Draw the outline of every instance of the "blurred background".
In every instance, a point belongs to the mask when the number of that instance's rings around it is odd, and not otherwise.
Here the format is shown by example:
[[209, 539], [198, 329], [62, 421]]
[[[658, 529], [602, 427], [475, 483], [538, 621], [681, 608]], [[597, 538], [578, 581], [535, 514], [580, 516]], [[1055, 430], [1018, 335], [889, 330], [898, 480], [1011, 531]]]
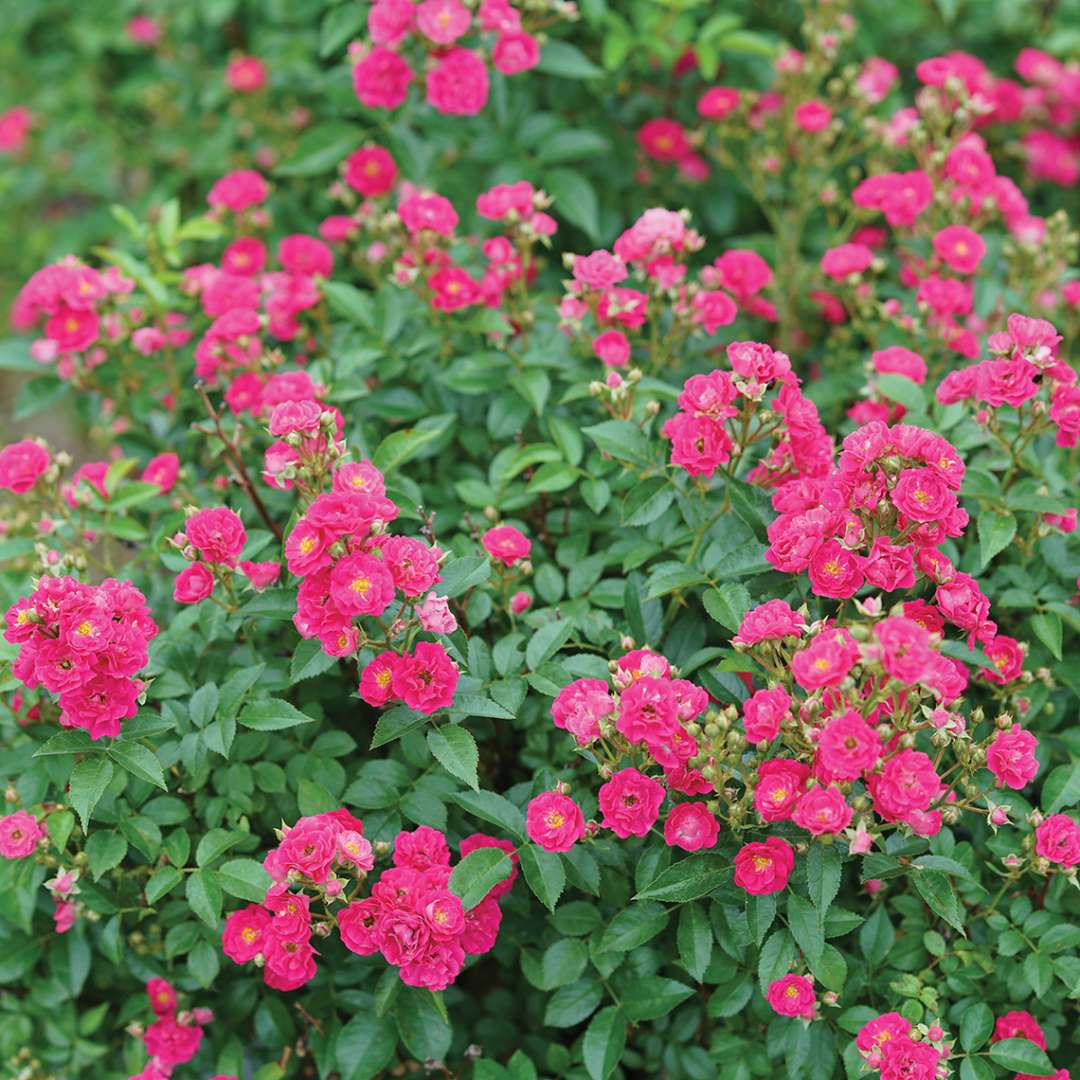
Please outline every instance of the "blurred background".
[[[796, 0], [581, 0], [582, 21], [569, 29], [573, 42], [598, 70], [587, 82], [519, 80], [476, 119], [439, 117], [417, 101], [390, 117], [361, 109], [351, 89], [346, 48], [364, 27], [368, 4], [360, 0], [0, 0], [0, 306], [6, 316], [0, 338], [0, 442], [22, 429], [19, 389], [32, 365], [23, 342], [9, 339], [6, 314], [20, 285], [44, 263], [123, 238], [119, 203], [141, 220], [174, 196], [187, 212], [200, 206], [210, 183], [231, 168], [257, 166], [275, 180], [278, 225], [310, 231], [331, 206], [324, 193], [340, 160], [367, 138], [391, 143], [408, 176], [438, 178], [440, 190], [453, 199], [453, 175], [444, 171], [463, 157], [501, 178], [513, 171], [533, 179], [535, 161], [515, 143], [516, 116], [536, 107], [572, 109], [581, 129], [602, 130], [626, 168], [613, 169], [608, 145], [584, 142], [563, 161], [580, 208], [558, 238], [567, 247], [606, 240], [646, 195], [635, 172], [635, 131], [643, 120], [657, 115], [691, 115], [701, 79], [679, 81], [696, 63], [707, 81], [752, 87], [768, 86], [773, 59], [784, 44], [797, 44], [801, 10]], [[976, 53], [996, 75], [1010, 75], [1019, 50], [1035, 46], [1063, 59], [1080, 56], [1080, 0], [854, 0], [861, 53], [886, 57], [898, 66], [910, 91], [917, 61], [955, 48]], [[756, 226], [754, 207], [730, 186], [685, 180], [685, 200], [713, 236], [752, 233]], [[35, 414], [29, 426], [70, 449], [77, 437], [62, 407]], [[1042, 185], [1033, 213], [1077, 206], [1077, 189]], [[262, 60], [262, 73], [233, 66], [244, 55]], [[545, 95], [544, 101], [506, 102], [510, 95]]]

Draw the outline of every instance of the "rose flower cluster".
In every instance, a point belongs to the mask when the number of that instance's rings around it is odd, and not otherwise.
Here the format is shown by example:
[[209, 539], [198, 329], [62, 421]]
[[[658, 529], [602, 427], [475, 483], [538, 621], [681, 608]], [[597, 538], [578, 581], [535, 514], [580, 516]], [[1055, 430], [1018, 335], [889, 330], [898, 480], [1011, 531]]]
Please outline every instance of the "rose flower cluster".
[[[489, 49], [491, 63], [502, 75], [515, 75], [536, 67], [540, 58], [540, 43], [526, 27], [535, 29], [561, 19], [576, 17], [576, 5], [565, 0], [551, 0], [515, 5], [509, 0], [483, 0], [477, 5], [467, 5], [458, 0], [374, 0], [367, 15], [368, 42], [355, 42], [350, 48], [354, 91], [366, 108], [392, 110], [404, 104], [417, 74], [413, 64], [426, 66], [424, 78], [426, 102], [444, 115], [471, 116], [482, 111], [489, 94], [489, 77], [484, 48]], [[468, 47], [462, 42], [474, 37], [478, 47]]]
[[[398, 969], [404, 983], [439, 991], [454, 982], [467, 956], [487, 952], [495, 942], [501, 919], [498, 899], [509, 891], [516, 875], [516, 864], [509, 878], [493, 886], [485, 898], [467, 912], [449, 886], [451, 853], [443, 833], [425, 826], [396, 836], [393, 851], [393, 866], [382, 871], [365, 898], [358, 896], [375, 866], [376, 853], [363, 835], [363, 823], [343, 809], [301, 819], [281, 832], [281, 844], [268, 854], [263, 864], [275, 882], [261, 904], [251, 904], [227, 917], [223, 935], [223, 950], [236, 963], [254, 962], [263, 969], [265, 984], [279, 990], [293, 990], [309, 982], [317, 972], [312, 936], [328, 937], [335, 925], [346, 948], [360, 955], [380, 954]], [[478, 833], [460, 842], [462, 857], [479, 847], [498, 846], [516, 860], [513, 845]], [[311, 908], [314, 902], [322, 902], [323, 913]]]
[[[536, 275], [536, 261], [532, 249], [538, 242], [547, 243], [557, 230], [556, 222], [546, 211], [552, 199], [526, 180], [499, 184], [477, 196], [475, 209], [480, 217], [499, 224], [502, 232], [479, 241], [456, 234], [460, 216], [449, 199], [400, 179], [397, 164], [386, 149], [377, 145], [364, 145], [348, 157], [342, 167], [343, 181], [331, 189], [351, 210], [350, 214], [327, 217], [319, 230], [332, 244], [356, 244], [362, 264], [379, 277], [389, 269], [391, 281], [413, 290], [433, 311], [454, 312], [480, 306], [495, 308], [507, 305], [512, 322], [531, 319], [533, 313], [520, 303], [522, 290]], [[471, 270], [451, 257], [451, 247], [469, 252], [478, 246], [485, 263]], [[354, 207], [356, 194], [363, 200]], [[394, 195], [393, 207], [386, 197]]]
[[[135, 1022], [128, 1028], [129, 1032], [140, 1037], [149, 1055], [146, 1066], [128, 1080], [168, 1080], [176, 1067], [190, 1061], [197, 1053], [202, 1042], [205, 1027], [214, 1021], [214, 1012], [205, 1008], [177, 1011], [178, 1001], [177, 992], [169, 981], [160, 977], [153, 977], [146, 983], [146, 992], [156, 1020], [147, 1027]], [[237, 1080], [220, 1074], [210, 1080]]]
[[71, 577], [43, 576], [31, 596], [19, 599], [6, 613], [5, 640], [20, 647], [12, 672], [29, 690], [41, 686], [59, 698], [61, 726], [84, 728], [93, 739], [120, 735], [122, 720], [134, 716], [145, 685], [137, 676], [148, 660], [148, 644], [158, 631], [142, 593], [130, 583], [109, 578], [96, 586], [81, 583]]
[[[750, 474], [750, 479], [775, 484], [799, 477], [820, 477], [828, 473], [832, 458], [832, 442], [821, 424], [816, 406], [803, 394], [787, 355], [759, 342], [731, 342], [725, 350], [732, 370], [719, 369], [687, 378], [678, 399], [678, 412], [665, 423], [661, 433], [672, 442], [671, 462], [694, 477], [712, 477], [717, 468], [734, 460], [732, 470], [751, 445], [771, 439], [770, 450]], [[767, 392], [778, 391], [767, 408], [761, 404]]]

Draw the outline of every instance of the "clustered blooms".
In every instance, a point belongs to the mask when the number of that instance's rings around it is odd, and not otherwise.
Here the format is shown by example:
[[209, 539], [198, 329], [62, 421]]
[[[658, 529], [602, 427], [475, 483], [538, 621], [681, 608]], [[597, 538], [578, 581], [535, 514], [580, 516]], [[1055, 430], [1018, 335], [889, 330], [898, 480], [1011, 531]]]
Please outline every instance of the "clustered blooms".
[[[24, 810], [17, 810], [0, 818], [0, 857], [10, 860], [23, 859], [49, 848], [48, 833], [36, 816]], [[44, 881], [44, 885], [54, 902], [54, 929], [57, 934], [64, 934], [72, 927], [79, 912], [79, 903], [73, 898], [81, 892], [77, 884], [81, 872], [76, 868], [65, 869], [62, 865], [52, 879]]]
[[135, 288], [135, 282], [112, 266], [100, 271], [70, 256], [34, 272], [18, 293], [11, 310], [11, 323], [14, 329], [25, 332], [41, 325], [44, 334], [30, 345], [31, 356], [41, 364], [55, 364], [59, 377], [70, 379], [88, 373], [108, 359], [110, 349], [128, 341], [135, 349], [148, 333], [180, 345], [188, 339], [176, 320], [154, 328], [150, 313], [138, 307], [123, 305]]
[[[155, 977], [146, 982], [146, 990], [150, 1006], [156, 1018], [154, 1022], [146, 1026], [136, 1023], [127, 1029], [140, 1037], [150, 1057], [143, 1069], [128, 1080], [167, 1080], [172, 1076], [174, 1068], [191, 1060], [197, 1053], [201, 1044], [205, 1027], [215, 1019], [212, 1011], [205, 1008], [177, 1011], [178, 1000], [176, 990], [165, 978]], [[220, 1075], [211, 1080], [236, 1080]]]
[[[610, 770], [598, 794], [602, 826], [621, 838], [646, 835], [658, 819], [661, 807], [669, 792], [690, 796], [713, 789], [698, 770], [687, 767], [699, 749], [691, 730], [709, 702], [705, 691], [684, 679], [675, 678], [668, 660], [644, 648], [626, 654], [613, 664], [613, 686], [601, 679], [579, 678], [561, 689], [552, 704], [554, 725], [573, 734], [578, 747], [596, 749], [599, 740], [615, 742], [631, 751], [638, 746], [663, 770], [663, 781], [632, 767]], [[527, 818], [530, 838], [548, 850], [565, 850], [587, 833], [581, 811], [563, 791], [544, 794], [531, 802]], [[668, 845], [691, 851], [715, 845], [719, 827], [715, 817], [703, 803], [679, 802], [673, 805], [665, 820], [664, 837]]]
[[[502, 917], [498, 900], [509, 891], [517, 872], [514, 845], [480, 833], [466, 838], [459, 845], [462, 857], [481, 847], [500, 847], [513, 860], [508, 877], [494, 885], [479, 903], [467, 910], [450, 887], [451, 853], [444, 834], [426, 826], [397, 834], [393, 850], [393, 866], [382, 871], [365, 898], [358, 896], [376, 862], [376, 852], [363, 835], [363, 823], [343, 809], [301, 819], [281, 832], [281, 844], [268, 854], [263, 864], [275, 881], [261, 904], [250, 904], [228, 916], [223, 935], [223, 951], [237, 963], [257, 962], [269, 987], [290, 991], [308, 983], [317, 972], [312, 936], [327, 937], [335, 926], [348, 950], [364, 956], [379, 953], [396, 968], [405, 984], [441, 991], [454, 982], [468, 955], [480, 955], [493, 947]], [[322, 902], [326, 914], [311, 909], [313, 902]], [[344, 903], [332, 914], [331, 905]]]
[[1057, 445], [1070, 448], [1076, 446], [1080, 435], [1080, 391], [1075, 370], [1058, 356], [1061, 337], [1052, 324], [1042, 319], [1013, 314], [1008, 317], [1006, 330], [990, 336], [988, 343], [992, 358], [949, 372], [937, 388], [937, 398], [943, 405], [972, 400], [981, 407], [976, 417], [993, 431], [998, 431], [999, 418], [995, 411], [1005, 406], [1017, 411], [1017, 440], [1031, 439], [1044, 431], [1054, 431]]
[[[441, 114], [472, 117], [483, 109], [489, 94], [489, 76], [484, 48], [489, 49], [492, 66], [503, 75], [514, 75], [535, 68], [540, 59], [540, 42], [525, 26], [537, 28], [555, 19], [576, 17], [576, 6], [563, 0], [547, 0], [527, 5], [525, 13], [509, 0], [482, 0], [475, 12], [458, 0], [378, 0], [370, 6], [367, 18], [368, 42], [354, 42], [350, 47], [354, 93], [366, 108], [395, 110], [405, 102], [417, 74], [413, 64], [423, 65], [426, 101]], [[477, 40], [473, 48], [462, 43], [470, 35]]]
[[[343, 182], [332, 190], [353, 212], [326, 218], [320, 233], [334, 244], [358, 243], [361, 261], [382, 279], [389, 266], [389, 280], [413, 290], [432, 310], [449, 313], [481, 306], [491, 308], [507, 307], [510, 324], [519, 325], [533, 318], [521, 295], [536, 274], [535, 244], [548, 244], [558, 226], [548, 212], [552, 198], [525, 180], [499, 184], [476, 197], [477, 215], [499, 226], [500, 232], [480, 240], [458, 236], [459, 214], [451, 202], [437, 193], [399, 180], [398, 166], [385, 147], [365, 144], [347, 158], [342, 167]], [[465, 263], [457, 261], [459, 250], [466, 253]], [[353, 209], [356, 193], [363, 200]]]
[[[728, 464], [732, 472], [752, 444], [772, 439], [771, 451], [750, 472], [749, 479], [773, 486], [803, 477], [814, 478], [827, 473], [832, 454], [832, 443], [821, 424], [816, 407], [802, 393], [788, 356], [760, 342], [732, 342], [725, 348], [731, 371], [720, 369], [688, 377], [678, 398], [678, 412], [663, 425], [662, 434], [672, 442], [671, 462], [694, 477], [711, 477], [720, 466]], [[766, 409], [761, 403], [770, 391], [778, 392]]]
[[14, 674], [29, 690], [41, 686], [59, 697], [61, 726], [85, 728], [92, 739], [119, 736], [122, 720], [134, 716], [146, 683], [135, 676], [147, 663], [149, 641], [159, 632], [142, 593], [133, 584], [109, 578], [97, 586], [80, 583], [75, 578], [44, 576], [30, 596], [19, 599], [6, 613], [5, 640], [20, 647], [12, 668]]
[[405, 637], [414, 610], [421, 628], [440, 633], [451, 633], [457, 624], [447, 606], [429, 591], [440, 579], [439, 568], [442, 552], [420, 540], [389, 533], [385, 528], [397, 515], [397, 506], [386, 497], [383, 476], [368, 462], [343, 462], [333, 474], [331, 491], [318, 494], [286, 538], [285, 551], [288, 571], [301, 579], [294, 623], [303, 638], [317, 638], [328, 656], [347, 656], [376, 641], [354, 624], [357, 617], [377, 620], [395, 604], [389, 629], [379, 626], [385, 648], [363, 666], [359, 687], [361, 699], [375, 707], [396, 700], [427, 715], [451, 705], [459, 671], [441, 644], [421, 641], [408, 651], [394, 641]]
[[239, 515], [224, 506], [197, 510], [186, 521], [184, 531], [173, 537], [171, 543], [191, 560], [190, 565], [180, 572], [175, 579], [173, 597], [178, 603], [191, 604], [200, 602], [213, 594], [216, 582], [219, 578], [227, 583], [232, 571], [239, 567], [255, 588], [263, 588], [275, 582], [280, 572], [280, 564], [273, 562], [256, 563], [238, 560], [247, 538], [247, 534]]
[[[665, 357], [677, 355], [678, 347], [691, 332], [699, 329], [710, 338], [735, 320], [741, 306], [753, 315], [770, 319], [775, 311], [757, 294], [772, 277], [768, 265], [751, 251], [729, 251], [701, 271], [698, 281], [689, 281], [686, 259], [704, 245], [703, 237], [689, 226], [689, 214], [656, 207], [648, 210], [617, 238], [611, 251], [600, 249], [586, 255], [567, 256], [572, 278], [565, 283], [566, 293], [559, 306], [562, 329], [610, 368], [622, 368], [630, 364], [636, 342], [645, 342], [644, 327], [664, 325], [664, 343], [659, 352], [650, 345], [653, 363], [662, 363]], [[622, 379], [614, 370], [608, 375], [608, 387], [620, 387]], [[640, 289], [622, 283], [632, 280]], [[665, 321], [665, 311], [670, 311], [670, 321]]]

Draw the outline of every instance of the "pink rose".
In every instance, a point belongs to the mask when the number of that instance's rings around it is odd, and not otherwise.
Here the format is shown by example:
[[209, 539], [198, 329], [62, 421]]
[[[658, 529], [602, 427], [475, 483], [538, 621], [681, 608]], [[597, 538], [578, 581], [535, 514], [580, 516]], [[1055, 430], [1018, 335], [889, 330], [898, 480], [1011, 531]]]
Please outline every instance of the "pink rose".
[[805, 829], [815, 836], [840, 833], [850, 822], [854, 813], [839, 790], [834, 786], [824, 787], [818, 786], [812, 788], [799, 798], [792, 814], [792, 821], [801, 828]]
[[459, 673], [442, 646], [433, 643], [421, 642], [416, 645], [413, 653], [399, 657], [394, 667], [392, 682], [394, 694], [410, 708], [429, 715], [452, 704]]
[[494, 558], [510, 568], [520, 560], [529, 558], [532, 546], [530, 541], [517, 529], [511, 526], [501, 526], [486, 530], [481, 541], [486, 551]]
[[667, 845], [687, 851], [695, 851], [714, 847], [719, 833], [719, 824], [716, 818], [702, 802], [682, 802], [674, 806], [666, 818], [664, 825], [664, 838]]
[[811, 977], [789, 974], [770, 983], [765, 996], [769, 1004], [778, 1015], [789, 1017], [798, 1017], [813, 1018], [816, 1006], [816, 998]]
[[758, 780], [754, 790], [754, 805], [762, 820], [771, 822], [789, 819], [799, 797], [804, 789], [811, 770], [802, 763], [782, 758], [774, 758], [762, 762], [758, 767]]
[[234, 511], [224, 507], [202, 509], [187, 520], [184, 530], [188, 540], [207, 562], [235, 566], [236, 560], [243, 548], [247, 538], [246, 531], [240, 518]]
[[550, 791], [533, 798], [528, 804], [526, 816], [526, 828], [529, 838], [547, 852], [567, 852], [584, 834], [584, 819], [581, 809], [572, 799], [558, 792]]
[[47, 451], [33, 440], [27, 439], [5, 446], [0, 452], [0, 489], [6, 489], [17, 495], [27, 493], [50, 466], [50, 457]]
[[601, 824], [623, 839], [632, 835], [645, 836], [658, 818], [659, 808], [665, 796], [665, 791], [662, 784], [632, 768], [625, 768], [614, 773], [610, 779], [599, 788], [598, 801], [603, 817]]
[[734, 882], [751, 895], [765, 895], [780, 892], [786, 887], [794, 867], [794, 850], [786, 840], [778, 837], [769, 837], [763, 842], [753, 842], [745, 845], [736, 853], [734, 861], [735, 869]]
[[17, 811], [0, 819], [0, 855], [7, 859], [21, 859], [33, 853], [39, 841], [45, 834], [34, 817], [26, 811]]
[[1033, 734], [1022, 729], [1018, 723], [1013, 723], [1009, 729], [997, 733], [986, 752], [986, 765], [995, 777], [997, 787], [1007, 786], [1015, 790], [1020, 790], [1036, 777], [1039, 767], [1033, 753], [1039, 742]]
[[881, 740], [876, 731], [855, 711], [850, 711], [830, 719], [820, 733], [815, 758], [815, 771], [819, 778], [829, 781], [853, 781], [874, 767], [882, 752]]
[[789, 714], [791, 699], [782, 686], [777, 686], [771, 689], [762, 689], [750, 696], [743, 704], [743, 724], [747, 739], [752, 743], [773, 740], [779, 733], [782, 722]]
[[173, 598], [176, 602], [184, 604], [193, 604], [198, 603], [210, 596], [214, 589], [214, 576], [205, 563], [197, 562], [190, 565], [180, 572], [177, 576], [174, 583]]
[[1037, 855], [1067, 868], [1080, 864], [1080, 826], [1068, 815], [1061, 813], [1048, 816], [1035, 830], [1035, 850]]
[[737, 635], [732, 641], [737, 644], [752, 645], [764, 640], [779, 640], [785, 637], [799, 637], [805, 628], [805, 620], [801, 613], [794, 611], [784, 600], [774, 599], [766, 602], [746, 612], [741, 622]]

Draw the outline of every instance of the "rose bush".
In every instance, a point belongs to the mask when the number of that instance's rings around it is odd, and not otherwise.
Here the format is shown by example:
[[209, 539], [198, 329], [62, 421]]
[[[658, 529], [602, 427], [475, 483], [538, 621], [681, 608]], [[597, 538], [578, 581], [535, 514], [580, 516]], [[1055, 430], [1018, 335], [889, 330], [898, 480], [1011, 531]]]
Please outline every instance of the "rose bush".
[[[44, 261], [19, 284], [0, 361], [25, 379], [0, 453], [4, 811], [0, 821], [0, 1067], [11, 1077], [343, 1077], [432, 1074], [489, 1080], [547, 1077], [1066, 1077], [1078, 1061], [1080, 982], [1080, 548], [1076, 543], [1080, 278], [1069, 202], [1080, 177], [1080, 65], [1010, 38], [984, 62], [954, 34], [916, 57], [874, 29], [901, 30], [905, 13], [857, 19], [844, 3], [808, 3], [786, 42], [735, 12], [651, 5], [379, 0], [304, 13], [296, 50], [223, 52], [202, 118], [230, 102], [214, 168], [171, 157], [146, 211], [115, 210], [120, 235]], [[193, 13], [134, 14], [123, 33], [149, 69], [193, 71], [219, 54]], [[31, 103], [0, 119], [0, 151], [14, 180], [33, 175], [53, 121]], [[1076, 39], [1047, 33], [1062, 57]]]

